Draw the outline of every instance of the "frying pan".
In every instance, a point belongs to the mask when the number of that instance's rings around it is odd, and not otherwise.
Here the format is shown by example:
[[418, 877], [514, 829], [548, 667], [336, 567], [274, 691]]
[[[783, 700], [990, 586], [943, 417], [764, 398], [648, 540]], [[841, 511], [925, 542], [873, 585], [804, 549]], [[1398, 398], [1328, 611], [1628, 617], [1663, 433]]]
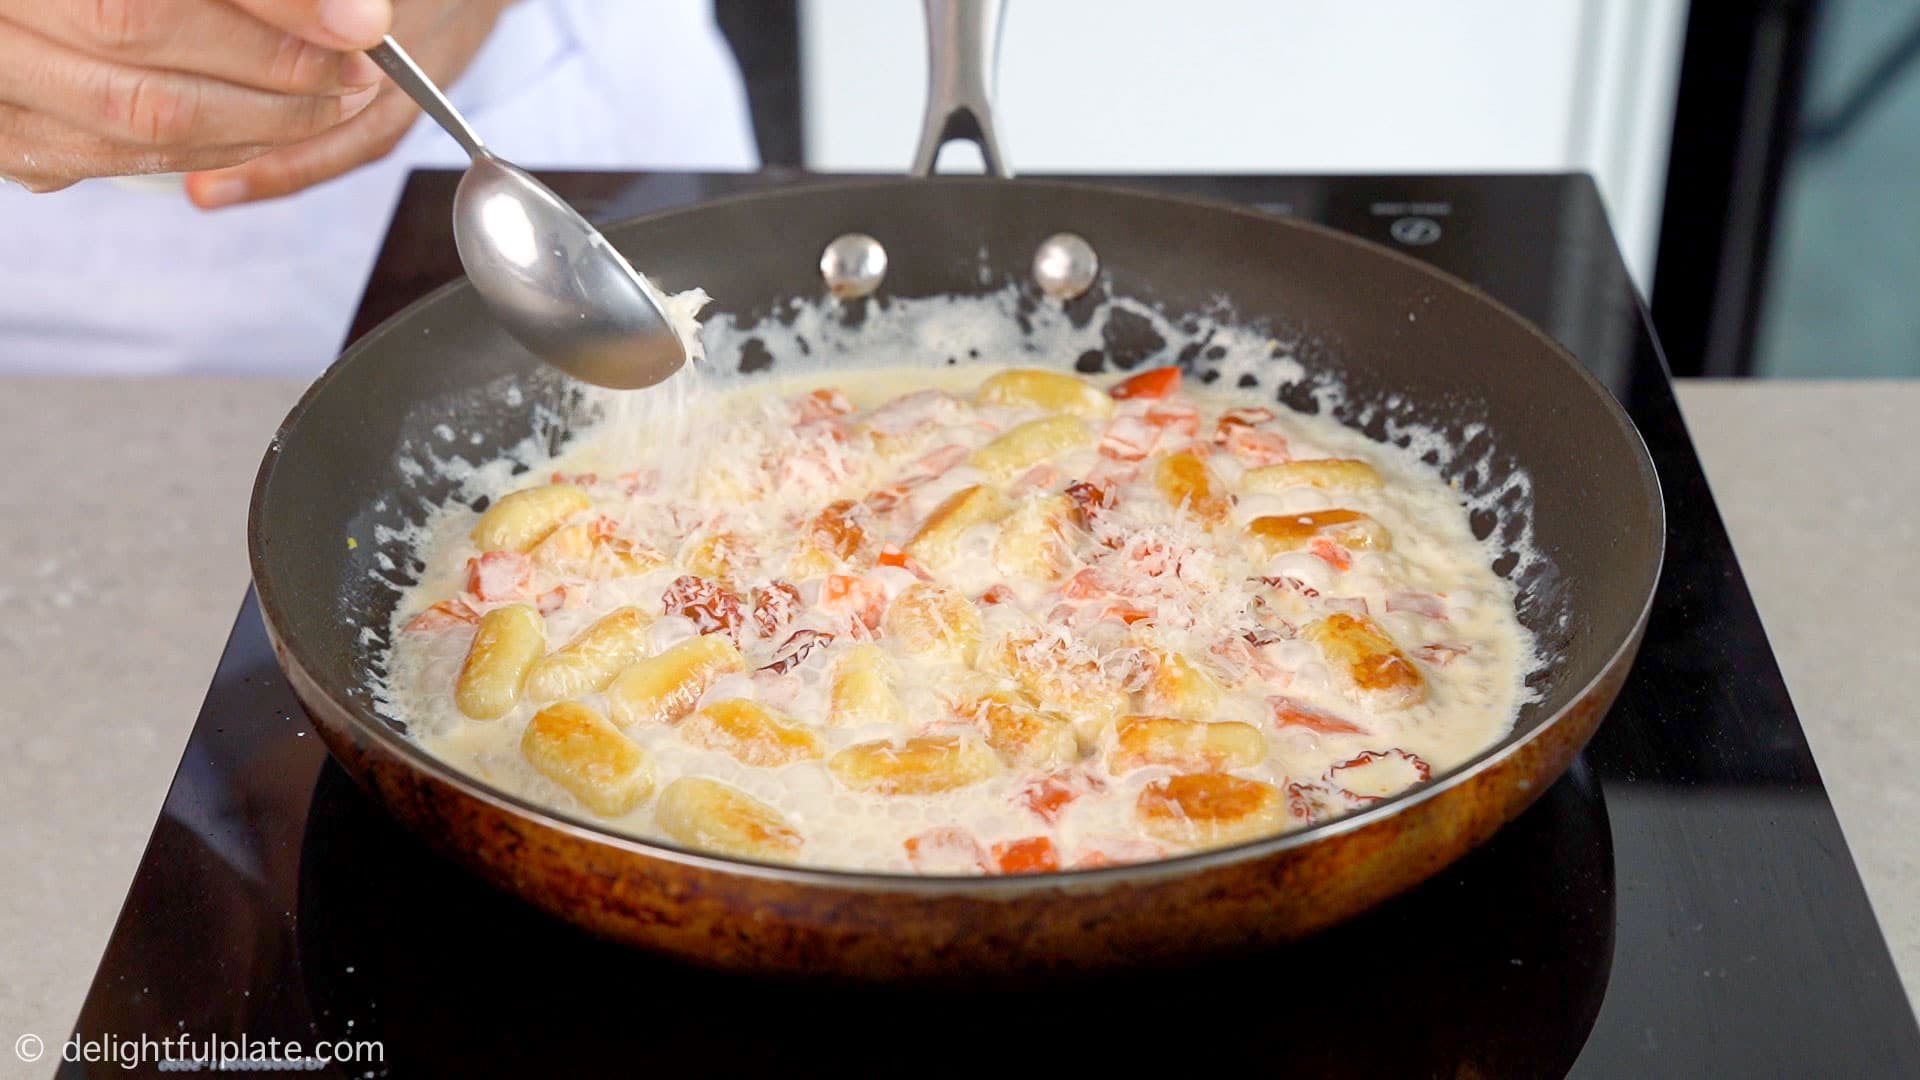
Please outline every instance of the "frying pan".
[[[1467, 284], [1399, 254], [1326, 228], [1221, 204], [1084, 185], [987, 177], [928, 177], [812, 183], [647, 216], [606, 229], [609, 239], [670, 289], [705, 286], [722, 310], [747, 323], [823, 293], [815, 258], [832, 239], [856, 232], [878, 238], [892, 257], [880, 294], [847, 310], [897, 297], [972, 294], [1025, 281], [1040, 239], [1067, 229], [1089, 241], [1102, 263], [1097, 295], [1133, 296], [1176, 319], [1225, 306], [1294, 344], [1297, 359], [1347, 389], [1333, 417], [1384, 441], [1406, 423], [1447, 431], [1463, 445], [1442, 470], [1466, 495], [1509, 494], [1474, 517], [1475, 530], [1508, 544], [1528, 535], [1544, 560], [1496, 562], [1519, 589], [1519, 614], [1551, 657], [1510, 735], [1456, 770], [1343, 818], [1280, 836], [1146, 864], [999, 878], [932, 878], [767, 865], [621, 836], [498, 790], [427, 755], [382, 711], [372, 692], [398, 593], [421, 568], [401, 534], [457, 489], [437, 463], [454, 456], [481, 462], [532, 439], [557, 448], [587, 407], [579, 387], [543, 367], [490, 323], [471, 285], [458, 281], [417, 302], [352, 345], [296, 405], [274, 438], [258, 474], [249, 520], [250, 564], [273, 648], [316, 728], [344, 768], [397, 819], [488, 880], [563, 918], [617, 940], [731, 969], [870, 977], [1032, 972], [1142, 963], [1299, 938], [1376, 904], [1443, 868], [1523, 811], [1570, 765], [1618, 692], [1640, 641], [1663, 555], [1664, 519], [1658, 483], [1640, 436], [1609, 393], [1540, 330]], [[998, 167], [984, 87], [998, 3], [928, 0], [935, 89], [922, 165], [948, 136], [973, 137]], [[1138, 364], [1154, 345], [1120, 332], [1082, 366]], [[1320, 401], [1297, 386], [1279, 392], [1284, 405], [1314, 412]], [[1518, 469], [1531, 479], [1530, 498], [1507, 483]]]

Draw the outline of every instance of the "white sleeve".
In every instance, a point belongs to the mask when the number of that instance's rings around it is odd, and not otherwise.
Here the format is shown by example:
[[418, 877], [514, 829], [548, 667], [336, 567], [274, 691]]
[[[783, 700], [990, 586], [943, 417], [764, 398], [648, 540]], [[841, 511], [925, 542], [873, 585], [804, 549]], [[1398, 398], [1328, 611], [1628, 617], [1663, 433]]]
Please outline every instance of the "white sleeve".
[[[514, 23], [544, 14], [558, 26], [570, 54], [522, 92], [489, 102], [485, 111], [499, 113], [505, 132], [487, 135], [507, 155], [530, 165], [677, 170], [751, 170], [758, 164], [743, 80], [727, 43], [714, 20], [710, 0], [525, 0], [510, 10], [489, 46], [512, 47]], [[506, 138], [525, 137], [527, 148], [517, 153]]]

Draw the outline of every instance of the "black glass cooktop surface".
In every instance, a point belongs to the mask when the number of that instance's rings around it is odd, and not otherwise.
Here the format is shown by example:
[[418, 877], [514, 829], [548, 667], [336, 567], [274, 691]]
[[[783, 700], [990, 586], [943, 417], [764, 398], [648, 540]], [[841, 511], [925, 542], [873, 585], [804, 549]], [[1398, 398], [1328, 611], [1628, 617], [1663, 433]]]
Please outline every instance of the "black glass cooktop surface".
[[[383, 1060], [324, 1069], [346, 1075], [714, 1074], [759, 1067], [789, 1073], [1085, 1072], [1165, 1060], [1191, 1075], [1241, 1061], [1278, 1074], [1488, 1077], [1557, 1075], [1920, 1076], [1920, 1037], [1678, 412], [1665, 368], [1590, 181], [1583, 176], [1108, 178], [1113, 182], [1233, 199], [1317, 220], [1390, 244], [1471, 280], [1533, 319], [1575, 352], [1626, 405], [1648, 442], [1669, 503], [1669, 555], [1642, 654], [1618, 703], [1570, 774], [1492, 842], [1415, 891], [1310, 941], [1218, 963], [1107, 976], [969, 987], [849, 986], [716, 975], [602, 942], [484, 887], [391, 824], [328, 759], [275, 665], [251, 597], [247, 598], [77, 1026], [79, 1039], [374, 1040]], [[356, 335], [458, 272], [447, 224], [454, 174], [418, 173], [406, 189], [355, 326]], [[601, 221], [801, 177], [559, 174], [554, 185]], [[67, 1064], [72, 1073], [120, 1074], [117, 1064]]]

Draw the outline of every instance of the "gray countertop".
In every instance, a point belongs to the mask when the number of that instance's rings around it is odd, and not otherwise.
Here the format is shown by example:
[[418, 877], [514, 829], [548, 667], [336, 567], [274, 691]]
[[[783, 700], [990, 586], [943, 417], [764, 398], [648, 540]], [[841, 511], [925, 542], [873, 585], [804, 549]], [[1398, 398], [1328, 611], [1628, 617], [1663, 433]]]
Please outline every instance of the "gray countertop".
[[[243, 530], [248, 490], [269, 435], [303, 386], [291, 381], [222, 379], [97, 380], [0, 378], [0, 459], [27, 463], [0, 482], [0, 676], [7, 690], [0, 718], [0, 881], [0, 1045], [30, 1031], [55, 1044], [70, 1030], [174, 770], [247, 582]], [[1920, 799], [1920, 718], [1907, 687], [1914, 626], [1920, 626], [1920, 445], [1906, 435], [1920, 411], [1920, 382], [1750, 383], [1682, 383], [1680, 399], [1839, 816], [1910, 992], [1920, 984], [1920, 852], [1904, 823]], [[0, 1049], [0, 1076], [22, 1066]]]

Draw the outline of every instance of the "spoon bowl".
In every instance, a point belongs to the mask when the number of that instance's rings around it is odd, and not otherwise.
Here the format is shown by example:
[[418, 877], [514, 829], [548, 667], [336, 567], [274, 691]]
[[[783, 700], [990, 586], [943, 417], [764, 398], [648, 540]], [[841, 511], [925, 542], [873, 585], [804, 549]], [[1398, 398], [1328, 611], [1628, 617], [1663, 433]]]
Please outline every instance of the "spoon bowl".
[[688, 359], [685, 345], [661, 306], [662, 299], [593, 225], [535, 177], [491, 152], [434, 83], [390, 36], [367, 54], [467, 151], [472, 160], [456, 191], [453, 218], [456, 247], [465, 270], [497, 323], [533, 354], [580, 380], [615, 389], [640, 389], [660, 383], [682, 367]]
[[686, 351], [649, 288], [604, 236], [551, 190], [523, 170], [483, 150], [461, 179], [454, 201], [454, 237], [463, 266], [496, 320], [530, 351], [577, 378], [615, 389], [636, 389], [658, 384], [686, 363]]

